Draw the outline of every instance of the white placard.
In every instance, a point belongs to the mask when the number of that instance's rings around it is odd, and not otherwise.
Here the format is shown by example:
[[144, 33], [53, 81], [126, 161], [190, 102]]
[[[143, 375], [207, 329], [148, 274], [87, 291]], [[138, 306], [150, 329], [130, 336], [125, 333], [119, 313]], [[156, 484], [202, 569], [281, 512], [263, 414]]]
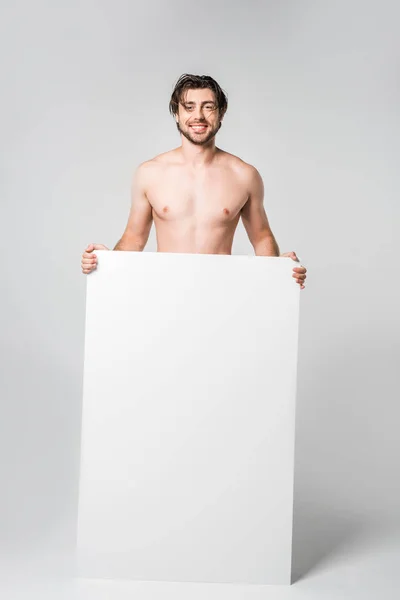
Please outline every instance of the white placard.
[[300, 291], [291, 274], [295, 263], [289, 258], [141, 252], [98, 251], [98, 269], [87, 277], [87, 295], [80, 489], [77, 545], [79, 574], [90, 577], [203, 582], [244, 582], [262, 584], [290, 584], [291, 561], [297, 352]]

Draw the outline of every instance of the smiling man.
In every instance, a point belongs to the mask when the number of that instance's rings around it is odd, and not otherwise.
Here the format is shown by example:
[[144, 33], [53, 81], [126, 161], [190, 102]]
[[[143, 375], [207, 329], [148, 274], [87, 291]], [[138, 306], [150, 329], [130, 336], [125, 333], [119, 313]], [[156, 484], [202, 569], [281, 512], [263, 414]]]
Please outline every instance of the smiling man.
[[[125, 231], [113, 250], [142, 251], [146, 245], [153, 220], [155, 225], [158, 252], [202, 253], [211, 254], [230, 254], [237, 224], [241, 218], [256, 255], [261, 256], [286, 256], [298, 261], [295, 251], [279, 255], [279, 248], [270, 227], [263, 203], [264, 192], [262, 179], [256, 168], [237, 157], [216, 147], [215, 138], [227, 109], [227, 97], [213, 77], [184, 74], [178, 79], [171, 97], [169, 107], [181, 136], [181, 146], [157, 156], [137, 167], [132, 183], [130, 212]], [[90, 244], [83, 253], [81, 265], [83, 273], [88, 274], [97, 267], [97, 257], [93, 251], [109, 248], [101, 244]], [[293, 277], [303, 290], [306, 276], [306, 267], [293, 267]]]

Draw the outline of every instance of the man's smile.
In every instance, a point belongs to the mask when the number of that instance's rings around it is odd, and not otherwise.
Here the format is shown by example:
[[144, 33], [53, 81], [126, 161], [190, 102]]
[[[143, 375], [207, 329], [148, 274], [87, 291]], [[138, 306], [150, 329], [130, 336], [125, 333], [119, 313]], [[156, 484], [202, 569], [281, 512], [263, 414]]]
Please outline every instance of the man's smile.
[[207, 127], [207, 125], [190, 125], [190, 129], [191, 127], [195, 132], [200, 133], [206, 131]]

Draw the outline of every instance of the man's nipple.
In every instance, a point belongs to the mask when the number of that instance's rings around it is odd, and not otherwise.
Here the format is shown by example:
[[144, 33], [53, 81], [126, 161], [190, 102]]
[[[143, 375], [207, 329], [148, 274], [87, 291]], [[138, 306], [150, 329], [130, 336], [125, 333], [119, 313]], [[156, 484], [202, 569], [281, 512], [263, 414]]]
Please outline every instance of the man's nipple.
[[223, 210], [224, 214], [229, 215], [230, 213], [229, 209], [228, 208], [224, 208]]
[[169, 209], [170, 208], [166, 205], [167, 206], [164, 206], [162, 210], [163, 210], [164, 213], [167, 213]]

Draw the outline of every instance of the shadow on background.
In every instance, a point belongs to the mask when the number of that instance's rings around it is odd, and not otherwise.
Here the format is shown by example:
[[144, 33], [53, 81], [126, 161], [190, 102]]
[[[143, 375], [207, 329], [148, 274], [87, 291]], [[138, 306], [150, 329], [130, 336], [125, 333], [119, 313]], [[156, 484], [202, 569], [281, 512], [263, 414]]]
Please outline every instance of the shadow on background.
[[292, 583], [294, 583], [339, 554], [341, 554], [360, 537], [368, 526], [362, 520], [353, 515], [345, 515], [332, 509], [311, 504], [295, 508], [294, 521], [292, 555]]
[[[396, 357], [398, 353], [398, 340], [391, 317], [389, 302], [392, 297], [388, 294], [388, 312], [379, 313], [380, 323], [376, 319], [375, 305], [380, 297], [379, 284], [364, 298], [338, 292], [326, 282], [326, 289], [320, 289], [306, 308], [313, 316], [304, 318], [300, 325], [305, 327], [307, 321], [313, 323], [313, 330], [300, 337], [299, 352], [299, 374], [296, 415], [296, 451], [293, 527], [292, 566], [292, 583], [341, 554], [358, 542], [368, 530], [398, 520], [398, 506], [400, 502], [400, 487], [394, 475], [398, 469], [397, 459], [400, 449], [398, 431], [399, 407], [397, 399]], [[347, 267], [340, 270], [344, 286], [351, 290], [351, 279], [361, 278], [355, 289], [361, 289], [363, 273]], [[325, 307], [333, 305], [336, 310], [328, 312]], [[300, 347], [304, 338], [307, 348]]]

